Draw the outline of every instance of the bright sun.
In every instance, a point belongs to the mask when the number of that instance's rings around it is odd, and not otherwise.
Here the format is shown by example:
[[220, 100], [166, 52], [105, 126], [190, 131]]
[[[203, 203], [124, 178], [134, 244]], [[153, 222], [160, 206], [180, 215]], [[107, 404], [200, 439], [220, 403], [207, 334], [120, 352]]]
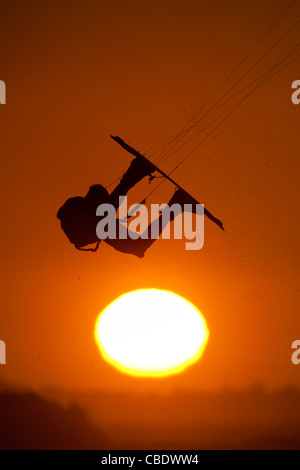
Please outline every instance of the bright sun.
[[158, 377], [180, 372], [188, 366], [198, 360], [203, 353], [209, 334], [205, 321], [201, 313], [192, 303], [172, 292], [155, 289], [143, 289], [124, 294], [107, 306], [100, 314], [97, 320], [95, 330], [95, 337], [100, 350], [104, 358], [111, 364], [123, 372], [133, 375]]

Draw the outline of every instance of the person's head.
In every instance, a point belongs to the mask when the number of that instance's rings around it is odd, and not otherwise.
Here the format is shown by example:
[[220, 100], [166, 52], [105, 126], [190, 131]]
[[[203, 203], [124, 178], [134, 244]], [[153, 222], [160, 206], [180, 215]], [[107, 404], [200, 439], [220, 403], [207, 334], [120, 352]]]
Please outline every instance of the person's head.
[[99, 205], [108, 202], [109, 198], [109, 194], [107, 190], [101, 185], [100, 184], [97, 184], [90, 186], [89, 190], [85, 197], [86, 201], [94, 205]]

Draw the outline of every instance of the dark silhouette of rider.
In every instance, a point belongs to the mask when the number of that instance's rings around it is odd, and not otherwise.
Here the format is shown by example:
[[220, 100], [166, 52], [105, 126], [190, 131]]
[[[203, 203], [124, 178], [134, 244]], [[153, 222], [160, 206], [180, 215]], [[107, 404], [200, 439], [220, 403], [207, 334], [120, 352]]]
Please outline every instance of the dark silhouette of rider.
[[[127, 195], [127, 192], [146, 176], [151, 175], [155, 170], [152, 164], [137, 157], [133, 160], [117, 186], [110, 195], [102, 185], [98, 184], [92, 185], [85, 197], [73, 197], [68, 199], [58, 211], [57, 216], [61, 223], [61, 227], [71, 243], [79, 250], [88, 251], [95, 251], [99, 248], [100, 241], [96, 233], [96, 226], [100, 219], [96, 214], [97, 207], [102, 204], [107, 203], [112, 204], [117, 211], [119, 204], [119, 197]], [[129, 235], [125, 240], [118, 236], [118, 231], [116, 239], [106, 238], [104, 241], [119, 251], [132, 254], [142, 258], [145, 252], [154, 242], [155, 238], [144, 239], [141, 237], [133, 240]], [[167, 205], [171, 206], [175, 203], [179, 203], [182, 208], [185, 203], [191, 203], [187, 199], [186, 195], [180, 191], [176, 191]], [[161, 234], [164, 227], [162, 225], [162, 218], [161, 216], [154, 222], [159, 224], [158, 233]], [[175, 214], [170, 212], [170, 221], [174, 220]], [[92, 249], [89, 245], [97, 243]]]

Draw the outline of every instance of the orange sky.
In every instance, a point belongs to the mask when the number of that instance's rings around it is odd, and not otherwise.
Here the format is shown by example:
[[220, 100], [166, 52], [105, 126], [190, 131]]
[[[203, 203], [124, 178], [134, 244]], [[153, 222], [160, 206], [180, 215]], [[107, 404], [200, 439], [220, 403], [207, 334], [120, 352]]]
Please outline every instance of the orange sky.
[[[78, 252], [69, 244], [56, 219], [56, 211], [68, 197], [85, 194], [92, 183], [108, 184], [127, 168], [131, 158], [108, 137], [117, 134], [147, 155], [174, 136], [199, 108], [289, 3], [285, 0], [240, 2], [236, 0], [188, 1], [72, 1], [42, 3], [31, 1], [1, 2], [1, 79], [7, 84], [7, 105], [0, 108], [2, 170], [1, 199], [1, 275], [2, 295], [0, 338], [7, 344], [7, 365], [0, 368], [0, 380], [32, 388], [49, 387], [118, 390], [192, 388], [215, 390], [225, 387], [240, 388], [259, 384], [269, 389], [299, 384], [299, 368], [291, 363], [291, 343], [299, 337], [299, 252], [298, 248], [299, 152], [299, 127], [300, 108], [291, 103], [291, 83], [300, 78], [299, 59], [253, 95], [174, 173], [174, 177], [225, 224], [225, 233], [206, 220], [204, 248], [197, 252], [184, 251], [184, 241], [158, 240], [142, 260], [116, 252], [103, 242], [97, 254]], [[99, 312], [123, 292], [146, 287], [170, 289], [192, 301], [205, 315], [211, 336], [202, 359], [183, 374], [158, 380], [134, 378], [120, 374], [101, 359], [92, 333]], [[258, 58], [299, 16], [298, 3], [253, 57]], [[299, 39], [299, 30], [292, 32], [265, 63], [271, 64]], [[167, 202], [174, 189], [167, 182], [148, 202]], [[135, 203], [150, 190], [146, 182], [129, 197]], [[163, 170], [169, 171], [187, 152], [183, 148], [175, 158], [166, 160]], [[258, 75], [265, 70], [261, 63], [257, 68]]]

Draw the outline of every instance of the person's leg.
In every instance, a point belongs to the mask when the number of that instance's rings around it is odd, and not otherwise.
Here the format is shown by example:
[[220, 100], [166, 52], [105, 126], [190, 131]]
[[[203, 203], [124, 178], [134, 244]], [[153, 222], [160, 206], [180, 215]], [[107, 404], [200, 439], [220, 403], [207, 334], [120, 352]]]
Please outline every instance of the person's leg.
[[113, 204], [116, 209], [119, 207], [119, 196], [125, 196], [130, 189], [131, 189], [140, 181], [146, 176], [148, 176], [155, 171], [155, 169], [150, 162], [145, 161], [140, 158], [136, 157], [131, 163], [128, 169], [121, 179], [120, 182], [110, 195], [110, 203]]
[[117, 219], [117, 232], [116, 239], [105, 239], [104, 241], [118, 251], [138, 256], [140, 258], [144, 257], [145, 253], [160, 236], [167, 226], [169, 224], [174, 221], [178, 215], [183, 214], [186, 203], [191, 205], [192, 212], [196, 214], [196, 203], [185, 196], [187, 195], [180, 190], [176, 190], [169, 201], [166, 208], [162, 210], [161, 214], [147, 226], [144, 232], [136, 239], [133, 231], [132, 233], [128, 228], [123, 225], [118, 223]]
[[[130, 230], [117, 219], [116, 239], [108, 238], [104, 239], [104, 241], [115, 249], [121, 252], [125, 253], [132, 254], [140, 258], [144, 257], [146, 251], [156, 240], [161, 234], [166, 223], [161, 214], [157, 219], [151, 222], [143, 233], [143, 234], [138, 237], [137, 238], [136, 233]], [[151, 238], [151, 230], [154, 234], [155, 229], [156, 236]], [[170, 213], [170, 220], [174, 219]]]
[[[162, 210], [159, 216], [149, 224], [143, 233], [137, 239], [134, 233], [129, 230], [123, 224], [118, 224], [117, 237], [115, 240], [104, 240], [110, 245], [119, 251], [136, 255], [141, 258], [143, 257], [145, 253], [160, 236], [167, 226], [179, 215], [183, 213], [184, 209], [184, 204], [190, 203], [192, 202], [183, 198], [181, 192], [176, 190], [168, 203], [166, 208]], [[190, 207], [192, 207], [192, 211], [196, 213], [196, 206], [195, 204]]]
[[[176, 188], [174, 193], [168, 203], [166, 208], [162, 210], [160, 216], [149, 224], [141, 238], [135, 240], [138, 251], [144, 255], [147, 249], [151, 247], [153, 243], [157, 240], [169, 224], [175, 220], [178, 215], [183, 215], [184, 212], [188, 211], [194, 214], [201, 215], [203, 214], [203, 206], [199, 208], [199, 203], [185, 192]], [[182, 225], [178, 227], [174, 226], [174, 235], [176, 228], [178, 229], [180, 234], [182, 234]], [[148, 238], [143, 235], [147, 234]]]

